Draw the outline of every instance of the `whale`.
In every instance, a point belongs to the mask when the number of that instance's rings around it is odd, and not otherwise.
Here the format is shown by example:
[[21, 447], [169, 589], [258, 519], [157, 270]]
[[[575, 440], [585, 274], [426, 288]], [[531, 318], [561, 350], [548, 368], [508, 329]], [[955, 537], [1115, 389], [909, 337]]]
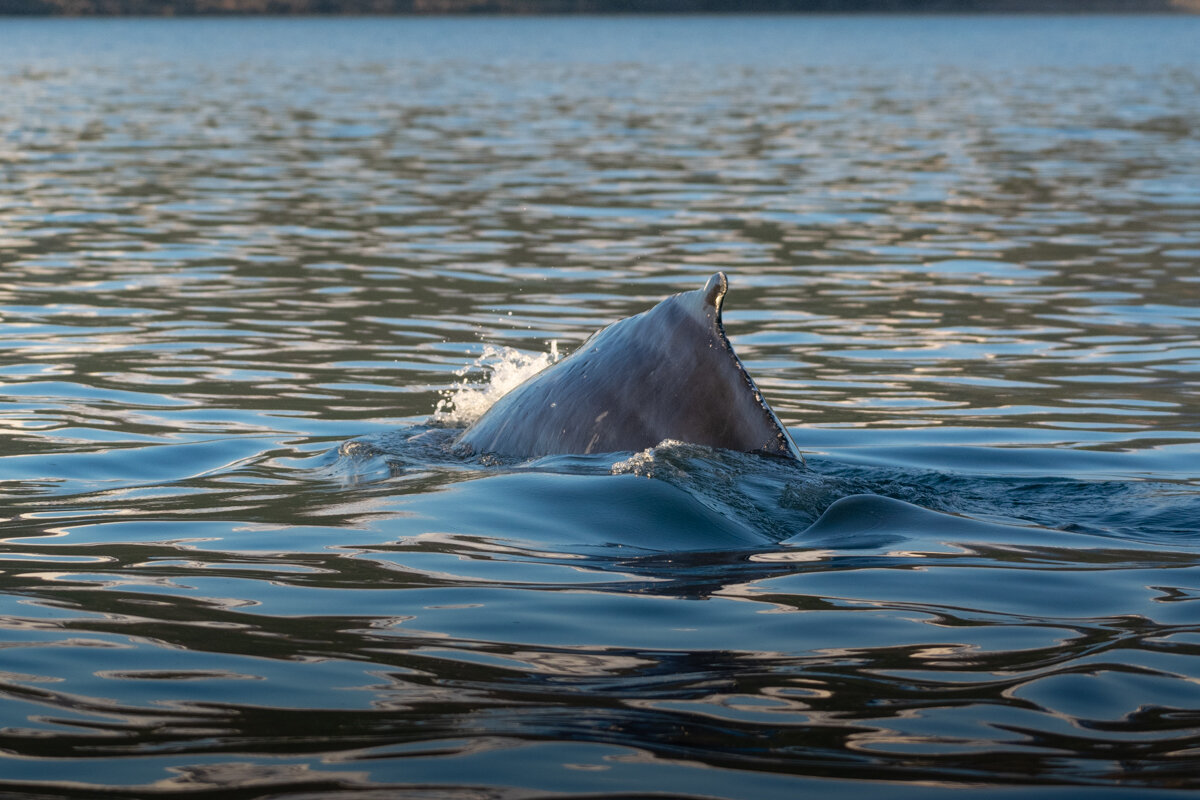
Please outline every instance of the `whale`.
[[527, 458], [551, 455], [641, 451], [671, 440], [727, 450], [757, 453], [803, 462], [799, 450], [734, 351], [722, 324], [722, 304], [730, 286], [726, 275], [720, 271], [708, 279], [703, 288], [671, 295], [646, 311], [615, 322], [592, 335], [574, 353], [550, 365], [501, 397], [454, 441], [457, 448], [469, 454]]

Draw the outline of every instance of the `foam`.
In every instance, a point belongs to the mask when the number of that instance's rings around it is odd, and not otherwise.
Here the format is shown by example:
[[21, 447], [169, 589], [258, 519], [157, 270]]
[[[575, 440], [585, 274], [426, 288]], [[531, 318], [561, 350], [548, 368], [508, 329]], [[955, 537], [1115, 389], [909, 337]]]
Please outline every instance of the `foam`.
[[[481, 355], [472, 363], [455, 372], [461, 379], [454, 386], [441, 392], [442, 397], [435, 409], [430, 421], [437, 424], [456, 427], [467, 427], [484, 414], [500, 397], [559, 359], [556, 341], [550, 341], [550, 353], [528, 353], [509, 347], [486, 346]], [[482, 381], [472, 379], [481, 370], [485, 373]]]

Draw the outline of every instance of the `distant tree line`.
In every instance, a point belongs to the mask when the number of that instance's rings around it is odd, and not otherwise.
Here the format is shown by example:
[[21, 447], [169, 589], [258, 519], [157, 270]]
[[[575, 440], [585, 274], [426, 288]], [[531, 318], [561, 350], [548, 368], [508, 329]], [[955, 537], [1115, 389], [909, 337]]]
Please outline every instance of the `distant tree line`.
[[1059, 13], [1112, 12], [1130, 13], [1145, 12], [1200, 11], [1200, 0], [0, 0], [0, 14], [85, 16], [90, 15], [144, 15], [149, 16], [255, 14], [425, 14], [470, 13], [480, 14], [661, 13], [803, 12], [836, 13], [870, 12], [919, 13], [954, 12], [1055, 12]]

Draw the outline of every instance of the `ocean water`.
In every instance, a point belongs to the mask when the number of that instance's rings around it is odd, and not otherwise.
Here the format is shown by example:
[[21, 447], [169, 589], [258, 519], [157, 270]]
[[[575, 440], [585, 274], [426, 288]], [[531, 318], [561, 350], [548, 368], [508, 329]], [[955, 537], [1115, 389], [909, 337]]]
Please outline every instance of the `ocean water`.
[[[1200, 788], [1200, 28], [1198, 17], [594, 18], [0, 21], [0, 796], [51, 798], [907, 797], [1151, 797]], [[521, 459], [467, 458], [446, 445], [503, 390], [608, 324], [721, 271], [730, 275], [724, 325], [737, 351], [806, 457], [804, 465], [670, 442], [645, 452]]]

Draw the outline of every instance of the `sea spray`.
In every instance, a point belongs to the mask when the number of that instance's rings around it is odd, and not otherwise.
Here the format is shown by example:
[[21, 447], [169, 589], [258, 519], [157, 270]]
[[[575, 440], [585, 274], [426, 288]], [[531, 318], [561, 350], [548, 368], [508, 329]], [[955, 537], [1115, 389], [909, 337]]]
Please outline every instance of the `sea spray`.
[[[550, 341], [551, 353], [528, 353], [511, 348], [488, 345], [475, 361], [455, 372], [461, 379], [451, 387], [441, 392], [442, 399], [438, 402], [430, 422], [451, 427], [467, 427], [476, 420], [502, 396], [557, 360], [559, 356], [557, 341]], [[482, 381], [473, 379], [481, 369], [484, 374]]]

